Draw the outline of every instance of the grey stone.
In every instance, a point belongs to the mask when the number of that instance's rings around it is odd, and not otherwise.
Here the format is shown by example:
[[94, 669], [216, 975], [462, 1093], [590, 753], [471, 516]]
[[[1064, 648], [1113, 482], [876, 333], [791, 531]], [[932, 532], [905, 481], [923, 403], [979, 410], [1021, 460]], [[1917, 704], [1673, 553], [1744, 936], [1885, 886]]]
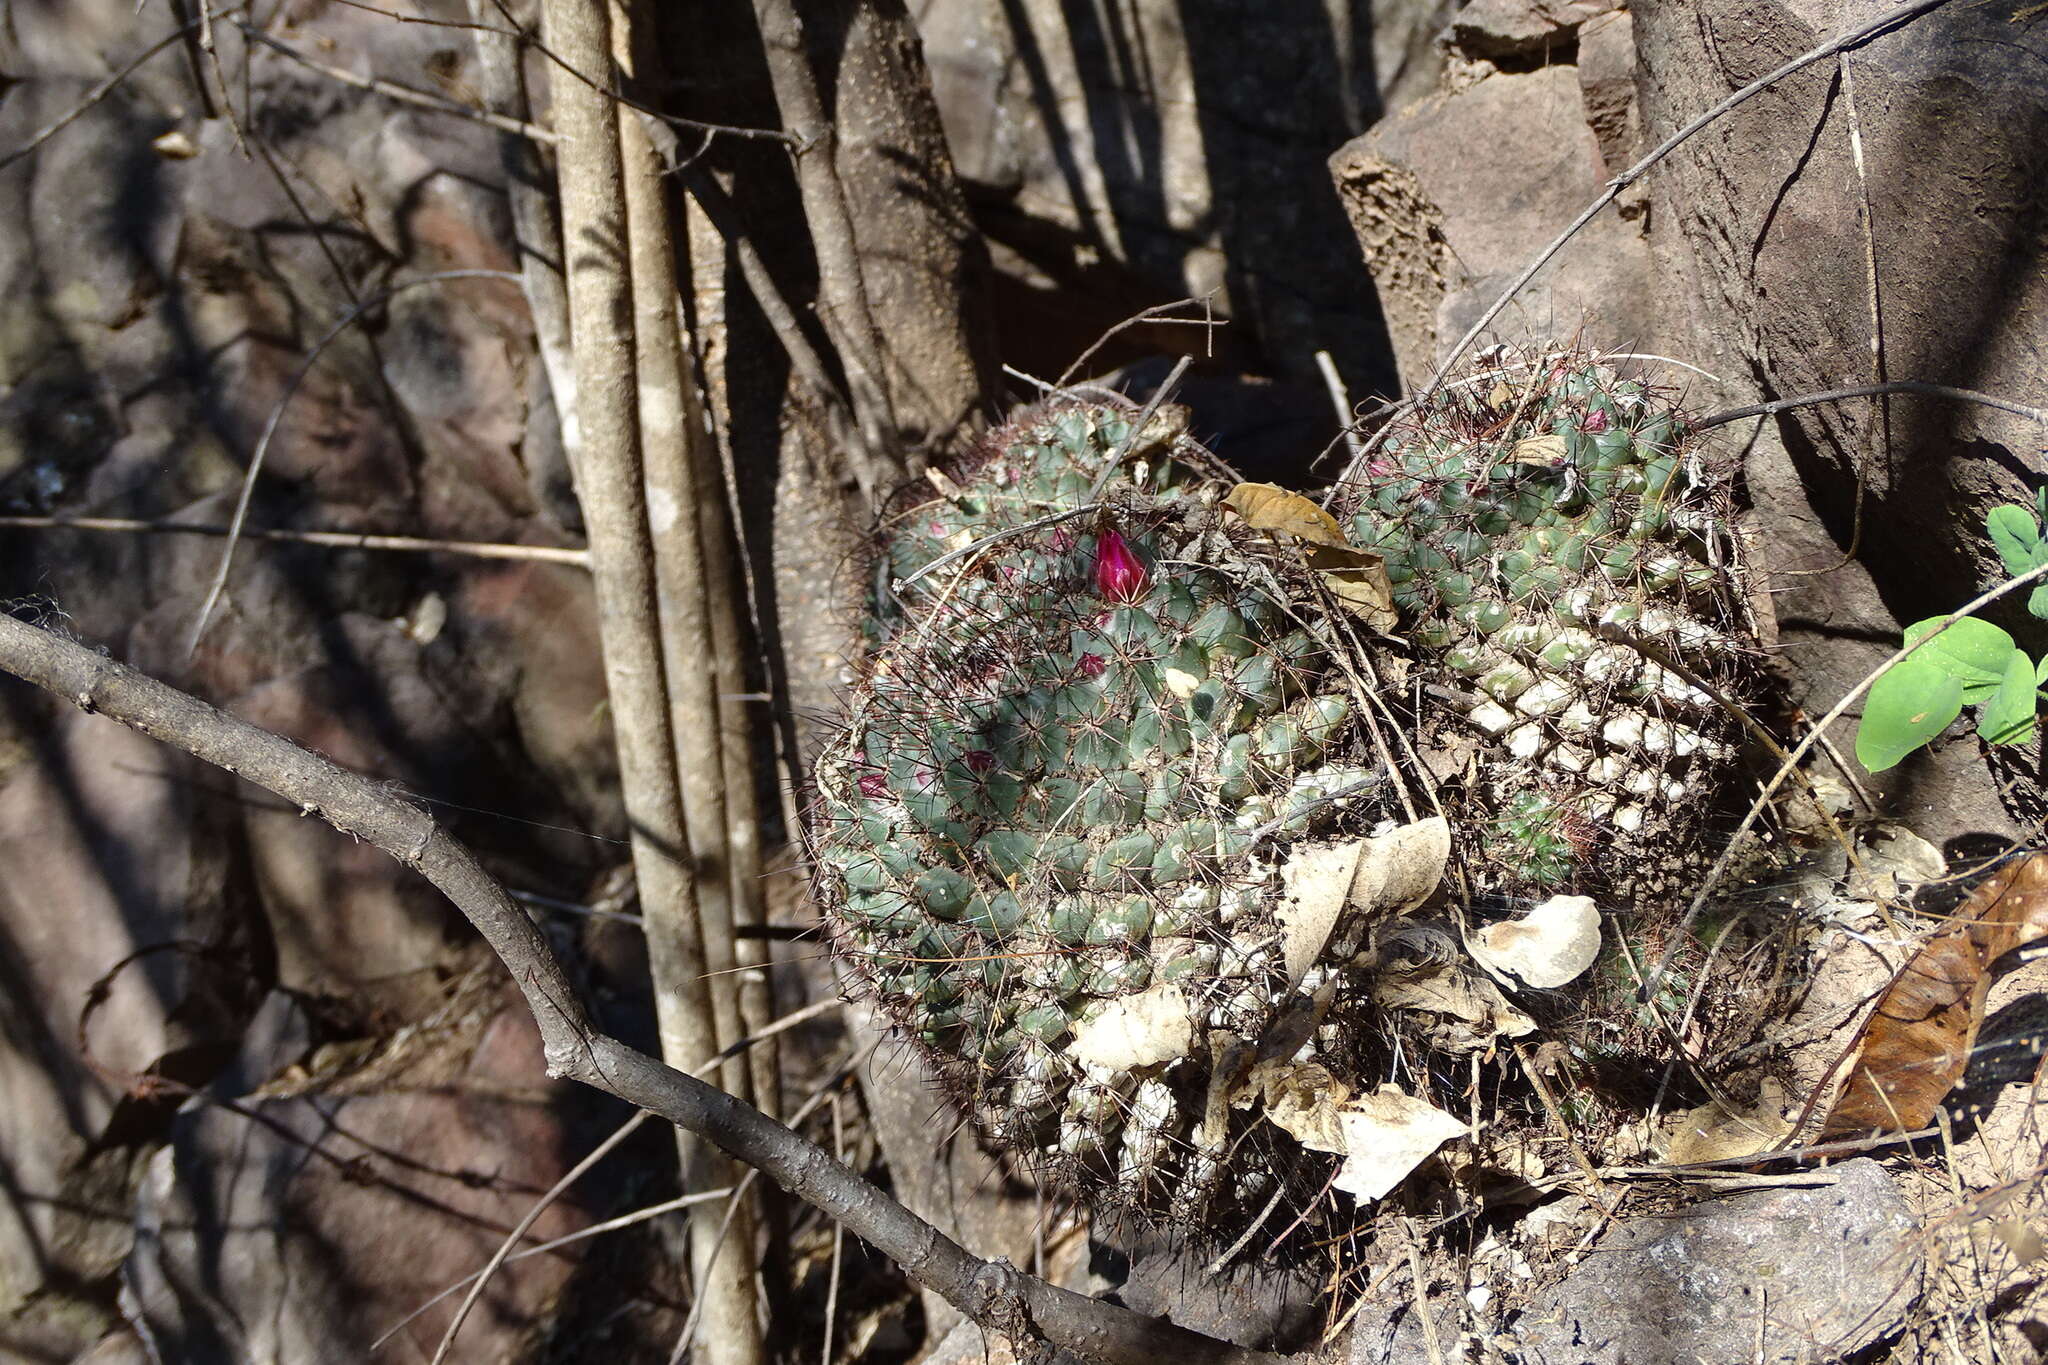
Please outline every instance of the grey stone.
[[1635, 1219], [1602, 1240], [1581, 1265], [1524, 1311], [1513, 1325], [1524, 1365], [1638, 1365], [1683, 1361], [1690, 1365], [1755, 1365], [1829, 1360], [1861, 1350], [1894, 1330], [1917, 1292], [1921, 1256], [1914, 1219], [1883, 1167], [1865, 1158], [1833, 1168], [1833, 1185], [1775, 1189], [1711, 1200], [1669, 1216]]

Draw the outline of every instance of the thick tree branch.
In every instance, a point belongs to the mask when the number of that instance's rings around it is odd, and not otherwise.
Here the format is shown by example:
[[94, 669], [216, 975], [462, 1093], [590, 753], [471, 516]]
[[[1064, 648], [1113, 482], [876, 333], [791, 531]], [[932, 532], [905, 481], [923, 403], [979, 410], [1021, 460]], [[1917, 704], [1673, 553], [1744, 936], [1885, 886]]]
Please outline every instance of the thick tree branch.
[[1045, 1283], [1000, 1262], [981, 1261], [817, 1146], [727, 1094], [596, 1031], [541, 933], [467, 849], [439, 827], [434, 818], [374, 782], [124, 666], [92, 649], [12, 617], [0, 616], [0, 669], [251, 781], [416, 869], [452, 900], [506, 964], [539, 1025], [550, 1075], [569, 1077], [656, 1113], [760, 1171], [902, 1265], [908, 1275], [993, 1331], [1028, 1335], [1113, 1365], [1276, 1365], [1280, 1358], [1241, 1349]]

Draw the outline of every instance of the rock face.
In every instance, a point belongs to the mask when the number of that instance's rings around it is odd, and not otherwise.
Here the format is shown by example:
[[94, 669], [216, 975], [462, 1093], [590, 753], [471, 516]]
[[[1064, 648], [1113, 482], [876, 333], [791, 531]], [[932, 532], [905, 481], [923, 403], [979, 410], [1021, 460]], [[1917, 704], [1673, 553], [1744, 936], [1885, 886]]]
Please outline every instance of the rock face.
[[1890, 1333], [1917, 1292], [1921, 1258], [1910, 1208], [1877, 1162], [1857, 1159], [1833, 1169], [1833, 1185], [1756, 1192], [1705, 1202], [1670, 1217], [1636, 1219], [1605, 1239], [1580, 1267], [1521, 1314], [1513, 1328], [1524, 1365], [1623, 1365], [1628, 1362], [1684, 1360], [1702, 1365], [1803, 1362], [1849, 1356]]
[[[1494, 324], [1507, 341], [1569, 339], [1685, 360], [1687, 369], [1641, 362], [1700, 411], [1902, 377], [1971, 387], [2039, 407], [2048, 396], [2037, 259], [2048, 110], [2048, 33], [1988, 8], [1945, 7], [1758, 95], [1682, 145], [1571, 241]], [[1488, 0], [1464, 8], [1444, 34], [1446, 86], [1344, 146], [1330, 165], [1382, 301], [1406, 381], [1422, 383], [1451, 344], [1617, 172], [1730, 93], [1876, 10], [1855, 6], [1826, 21], [1795, 5], [1639, 3], [1622, 12], [1601, 3]], [[1891, 650], [1900, 624], [1951, 609], [2003, 577], [1982, 527], [1989, 506], [2024, 498], [2028, 472], [2042, 469], [2040, 430], [2024, 418], [1981, 408], [1894, 397], [1886, 421], [1868, 400], [1805, 410], [1725, 432], [1721, 444], [1744, 460], [1751, 558], [1769, 577], [1780, 651], [1797, 676], [1793, 700], [1813, 714], [1824, 710]], [[1916, 756], [1872, 784], [1928, 835], [2013, 827], [1972, 740]], [[1992, 615], [2038, 649], [2041, 629], [2015, 608]], [[2039, 800], [2025, 778], [2007, 789], [2024, 817]], [[1873, 368], [1873, 260], [1883, 359]], [[2017, 43], [2034, 57], [1992, 61], [1982, 54]]]
[[[1227, 359], [1265, 359], [1267, 372], [1315, 384], [1314, 351], [1329, 350], [1357, 394], [1385, 390], [1392, 378], [1377, 306], [1319, 167], [1333, 147], [1434, 83], [1437, 63], [1429, 42], [1456, 4], [1310, 0], [1252, 6], [1148, 0], [1111, 6], [929, 1], [914, 5], [953, 155], [997, 257], [1016, 362], [1054, 375], [1107, 324], [1154, 302], [1212, 291], [1235, 326], [1220, 339]], [[1186, 329], [1159, 329], [1160, 344], [1187, 346]]]

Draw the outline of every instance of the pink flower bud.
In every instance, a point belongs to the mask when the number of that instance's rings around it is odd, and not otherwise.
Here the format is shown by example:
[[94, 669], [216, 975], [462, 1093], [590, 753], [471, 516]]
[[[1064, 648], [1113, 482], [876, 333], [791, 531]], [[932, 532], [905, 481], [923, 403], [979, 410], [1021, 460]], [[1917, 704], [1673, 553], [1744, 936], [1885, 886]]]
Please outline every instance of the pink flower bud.
[[1609, 427], [1608, 415], [1604, 409], [1594, 408], [1588, 411], [1580, 429], [1587, 434], [1598, 434], [1606, 432]]
[[1149, 590], [1149, 575], [1119, 532], [1112, 528], [1104, 528], [1097, 536], [1095, 583], [1097, 595], [1104, 600], [1121, 604], [1129, 604], [1142, 598]]
[[885, 777], [879, 773], [864, 773], [857, 778], [857, 787], [862, 795], [870, 799], [886, 799], [890, 794]]
[[1102, 657], [1091, 652], [1082, 654], [1077, 661], [1078, 669], [1083, 676], [1091, 679], [1100, 677], [1106, 669], [1106, 663]]
[[977, 774], [984, 774], [992, 770], [996, 763], [996, 756], [992, 751], [981, 749], [966, 751], [962, 758], [970, 771]]

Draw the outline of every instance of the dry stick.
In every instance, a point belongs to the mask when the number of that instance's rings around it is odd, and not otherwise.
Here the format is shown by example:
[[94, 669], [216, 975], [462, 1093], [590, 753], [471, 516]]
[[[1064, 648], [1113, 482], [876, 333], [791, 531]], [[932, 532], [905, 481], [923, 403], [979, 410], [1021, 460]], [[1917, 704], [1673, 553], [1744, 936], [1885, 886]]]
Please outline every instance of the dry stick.
[[[553, 176], [536, 147], [524, 135], [507, 132], [500, 140], [500, 151], [521, 276], [572, 482], [576, 479], [582, 443], [577, 408], [566, 291], [562, 273], [562, 239]], [[478, 85], [487, 108], [525, 127], [530, 107], [521, 58], [521, 35], [482, 24], [490, 0], [470, 0], [470, 12], [477, 23]]]
[[[837, 1309], [841, 1270], [844, 1228], [836, 1223], [834, 1227], [827, 1297], [824, 1315], [823, 1343], [820, 1357], [821, 1365], [832, 1365], [833, 1332]], [[839, 1096], [834, 1094], [831, 1107], [834, 1157], [843, 1163], [846, 1157]]]
[[1357, 430], [1357, 420], [1347, 389], [1328, 350], [1317, 350], [1315, 359], [1328, 391], [1339, 426], [1341, 438], [1354, 462], [1361, 458], [1363, 441]]
[[[791, 0], [753, 0], [773, 92], [785, 123], [796, 138], [793, 154], [796, 182], [809, 228], [817, 266], [822, 319], [838, 351], [859, 432], [871, 461], [887, 460], [895, 447], [898, 430], [887, 385], [879, 336], [870, 305], [850, 211], [835, 163], [836, 130], [827, 116], [803, 40], [803, 27]], [[868, 489], [871, 503], [879, 498], [878, 490]]]
[[1942, 635], [1958, 621], [1974, 615], [1985, 606], [2048, 574], [2048, 564], [2043, 564], [2001, 584], [1970, 601], [1914, 643], [1894, 653], [1841, 698], [1790, 751], [1752, 805], [1711, 868], [1690, 905], [1677, 933], [1639, 988], [1639, 998], [1646, 1001], [1653, 996], [1679, 945], [1683, 942], [1748, 833], [1786, 777], [1796, 769], [1824, 733], [1890, 669]]
[[468, 852], [428, 815], [370, 781], [76, 643], [11, 617], [0, 616], [0, 667], [91, 712], [100, 713], [252, 782], [403, 861], [448, 895], [506, 964], [536, 1018], [550, 1075], [576, 1080], [645, 1108], [722, 1147], [898, 1262], [915, 1283], [931, 1289], [983, 1325], [1013, 1335], [1036, 1332], [1052, 1344], [1122, 1365], [1173, 1359], [1184, 1365], [1270, 1365], [1278, 1358], [1237, 1348], [1022, 1275], [1004, 1263], [983, 1262], [813, 1144], [724, 1093], [595, 1030], [541, 931]]
[[[1624, 190], [1684, 142], [1757, 94], [1806, 67], [1864, 43], [1950, 1], [1946, 0], [1910, 0], [1786, 63], [1734, 93], [1674, 132], [1642, 159], [1609, 182], [1606, 188], [1559, 236], [1549, 243], [1446, 354], [1432, 379], [1407, 406], [1420, 405], [1437, 392], [1454, 365], [1493, 321], [1563, 247]], [[1338, 484], [1355, 480], [1366, 459], [1391, 429], [1391, 424], [1374, 437], [1345, 470]]]
[[[678, 326], [674, 244], [660, 158], [640, 120], [628, 117], [617, 120], [628, 230], [642, 467], [672, 739], [696, 884], [699, 931], [721, 1048], [742, 1035], [731, 972], [735, 966], [722, 748], [703, 552], [694, 501], [698, 487], [693, 462], [701, 457], [703, 415]], [[612, 51], [625, 81], [635, 80], [632, 21], [624, 0], [611, 0]], [[748, 1070], [739, 1065], [726, 1067], [721, 1082], [729, 1092], [747, 1098]]]
[[[342, 84], [438, 113], [480, 122], [497, 129], [535, 142], [554, 144], [557, 135], [549, 129], [487, 109], [480, 109], [382, 78], [362, 76], [343, 68], [323, 63], [272, 37], [249, 23], [240, 23], [239, 27], [247, 39], [268, 48], [321, 75]], [[486, 34], [499, 34], [501, 30], [487, 29]], [[480, 33], [479, 46], [487, 39]]]
[[247, 467], [227, 534], [228, 542], [187, 640], [186, 655], [193, 655], [227, 583], [235, 550], [266, 455], [290, 402], [327, 347], [366, 313], [410, 289], [452, 280], [485, 278], [519, 282], [519, 276], [503, 271], [484, 269], [460, 269], [434, 273], [395, 285], [355, 304], [316, 342], [293, 373], [270, 414]]
[[[697, 882], [691, 865], [668, 707], [642, 470], [624, 181], [616, 102], [584, 81], [557, 82], [552, 106], [560, 138], [559, 176], [571, 327], [584, 446], [579, 492], [588, 524], [608, 691], [664, 1057], [692, 1067], [719, 1051], [697, 915]], [[609, 70], [610, 50], [603, 0], [546, 0], [541, 12], [549, 46], [573, 69]], [[691, 1219], [690, 1238], [699, 1294], [744, 1301], [749, 1285], [732, 1282], [739, 1261], [727, 1260], [723, 1283], [703, 1280], [716, 1248], [716, 1229], [707, 1218]], [[718, 1176], [723, 1163], [687, 1134], [677, 1134], [684, 1192], [734, 1183]]]
[[[627, 232], [646, 528], [651, 544], [659, 645], [695, 902], [695, 932], [705, 975], [694, 987], [707, 997], [720, 1049], [736, 1041], [744, 1031], [737, 1005], [727, 815], [718, 698], [692, 460], [701, 457], [702, 413], [678, 328], [674, 248], [661, 161], [639, 118], [615, 119]], [[692, 1311], [701, 1358], [719, 1365], [756, 1365], [763, 1358], [753, 1272], [754, 1224], [748, 1203], [736, 1195], [716, 1236], [719, 1247], [731, 1238], [746, 1254], [717, 1256], [704, 1250], [706, 1218], [692, 1218], [692, 1245], [699, 1294]], [[634, 38], [627, 0], [615, 0], [611, 8], [613, 57], [627, 81], [634, 77]], [[722, 1067], [721, 1087], [745, 1100], [751, 1087], [751, 1071], [743, 1061]], [[722, 1169], [707, 1177], [713, 1184], [733, 1183]]]
[[[243, 539], [283, 543], [307, 544], [334, 548], [419, 553], [444, 553], [487, 559], [548, 562], [587, 568], [588, 552], [581, 548], [447, 540], [367, 533], [244, 528], [239, 533]], [[119, 533], [186, 534], [219, 537], [235, 534], [230, 526], [121, 518], [51, 516], [0, 516], [0, 528], [38, 529]]]
[[[1843, 89], [1847, 129], [1859, 189], [1858, 218], [1863, 231], [1866, 295], [1870, 333], [1871, 383], [1878, 386], [1887, 382], [1881, 291], [1875, 240], [1874, 221], [1852, 65], [1846, 52], [1836, 56], [1837, 73]], [[1838, 567], [1854, 560], [1860, 550], [1865, 504], [1865, 479], [1861, 470], [1855, 476], [1851, 536]], [[1890, 403], [1882, 395], [1876, 407], [1877, 431], [1874, 442], [1881, 467], [1890, 470], [1893, 456]]]

